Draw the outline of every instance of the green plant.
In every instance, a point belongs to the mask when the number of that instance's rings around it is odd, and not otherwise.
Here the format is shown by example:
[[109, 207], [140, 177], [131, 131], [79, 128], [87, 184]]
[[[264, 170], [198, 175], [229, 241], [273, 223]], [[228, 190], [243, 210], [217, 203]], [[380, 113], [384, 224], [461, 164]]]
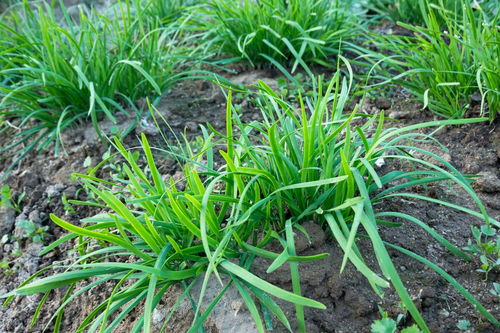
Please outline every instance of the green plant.
[[464, 331], [468, 331], [470, 329], [471, 325], [470, 321], [468, 320], [459, 320], [457, 326], [460, 330]]
[[[387, 313], [379, 309], [383, 319], [373, 321], [374, 322], [370, 327], [372, 333], [393, 333], [397, 331], [397, 327], [401, 320], [405, 316], [401, 315], [398, 315], [398, 318], [395, 320], [389, 317]], [[404, 328], [399, 332], [403, 333], [420, 333], [422, 332], [417, 325], [412, 325], [412, 326]]]
[[299, 65], [307, 70], [309, 63], [317, 63], [328, 66], [328, 58], [337, 55], [339, 49], [348, 48], [350, 40], [356, 37], [358, 33], [356, 16], [352, 12], [349, 3], [344, 1], [316, 0], [301, 1], [297, 0], [285, 1], [279, 0], [261, 1], [245, 0], [236, 2], [228, 0], [211, 0], [205, 15], [200, 17], [206, 28], [215, 38], [213, 43], [219, 46], [222, 53], [226, 53], [244, 59], [253, 65], [270, 64], [280, 68], [283, 63], [293, 64], [292, 74]]
[[1, 201], [0, 202], [0, 206], [4, 206], [12, 209], [19, 213], [21, 212], [20, 205], [21, 202], [24, 197], [25, 193], [25, 192], [21, 193], [17, 198], [16, 200], [13, 200], [11, 190], [9, 186], [7, 185], [3, 185], [0, 190], [0, 197]]
[[492, 285], [492, 289], [490, 289], [490, 293], [493, 295], [497, 296], [499, 299], [500, 301], [500, 283], [493, 282]]
[[48, 230], [48, 226], [40, 226], [30, 220], [21, 220], [23, 221], [16, 222], [16, 225], [23, 229], [24, 233], [23, 237], [31, 239], [34, 242], [39, 242], [37, 243], [43, 242], [43, 241], [46, 236], [46, 231]]
[[[490, 121], [494, 119], [500, 106], [500, 100], [499, 62], [500, 52], [498, 46], [500, 39], [500, 32], [497, 27], [499, 13], [490, 18], [481, 8], [475, 12], [468, 1], [461, 1], [464, 8], [464, 14], [461, 19], [457, 19], [442, 9], [429, 8], [428, 14], [424, 19], [425, 25], [421, 27], [400, 23], [400, 25], [414, 33], [413, 37], [401, 36], [376, 36], [376, 45], [388, 55], [374, 55], [383, 64], [381, 70], [383, 83], [394, 82], [400, 84], [412, 93], [434, 113], [447, 118], [461, 118], [470, 107], [472, 95], [477, 94], [481, 102], [481, 114], [485, 115], [488, 107]], [[444, 20], [444, 32], [442, 29], [438, 17]]]
[[[190, 333], [196, 331], [231, 284], [238, 290], [260, 332], [264, 332], [264, 323], [256, 301], [291, 331], [292, 325], [270, 295], [296, 304], [296, 331], [305, 331], [304, 306], [324, 308], [322, 304], [302, 296], [299, 262], [324, 259], [326, 253], [304, 257], [296, 253], [294, 237], [296, 232], [307, 233], [300, 223], [313, 220], [327, 228], [344, 253], [341, 271], [349, 261], [363, 274], [378, 293], [392, 285], [421, 330], [429, 331], [397, 272], [386, 248], [392, 248], [430, 267], [450, 283], [486, 318], [498, 327], [498, 322], [473, 296], [445, 271], [424, 257], [382, 239], [381, 229], [402, 225], [388, 220], [394, 218], [418, 225], [453, 254], [467, 260], [468, 256], [423, 222], [407, 214], [384, 210], [384, 200], [394, 197], [407, 197], [431, 202], [453, 208], [484, 220], [487, 225], [498, 223], [487, 216], [485, 209], [466, 178], [442, 158], [415, 145], [423, 140], [434, 141], [430, 136], [413, 131], [428, 127], [478, 122], [486, 119], [434, 121], [396, 129], [384, 129], [384, 116], [371, 117], [363, 125], [355, 126], [353, 120], [358, 118], [357, 107], [349, 115], [343, 115], [352, 81], [341, 79], [338, 71], [326, 89], [318, 79], [318, 92], [307, 101], [299, 97], [299, 109], [284, 101], [263, 82], [259, 83], [259, 100], [264, 122], [243, 123], [232, 107], [232, 91], [228, 95], [225, 133], [202, 128], [204, 143], [195, 152], [188, 141], [179, 149], [152, 149], [144, 135], [141, 140], [143, 158], [138, 159], [116, 139], [114, 144], [125, 162], [122, 169], [126, 177], [109, 181], [94, 176], [102, 163], [80, 178], [109, 212], [83, 220], [83, 226], [73, 225], [53, 215], [50, 219], [71, 233], [48, 246], [43, 253], [71, 239], [78, 238], [79, 258], [61, 273], [35, 280], [38, 274], [5, 297], [45, 292], [92, 277], [97, 278], [77, 291], [70, 288], [66, 299], [51, 319], [60, 318], [66, 305], [83, 293], [104, 282], [115, 281], [117, 285], [108, 299], [96, 307], [80, 325], [80, 329], [112, 331], [136, 305], [144, 301], [144, 312], [136, 322], [134, 333], [143, 327], [149, 333], [152, 311], [172, 284], [185, 281], [185, 298], [197, 280], [203, 279], [198, 302], [193, 302], [195, 317]], [[412, 193], [409, 188], [446, 180], [456, 182], [478, 206], [480, 213], [440, 200]], [[251, 266], [256, 255], [273, 260], [266, 272], [271, 272], [285, 264], [290, 266], [292, 292], [284, 291], [251, 273]], [[176, 180], [161, 175], [154, 161], [153, 151], [168, 153], [183, 163], [184, 179]], [[209, 304], [205, 312], [199, 313], [210, 276], [215, 276], [224, 288]], [[382, 275], [365, 265], [364, 249], [358, 246], [359, 237], [370, 239]], [[395, 165], [418, 166], [410, 171], [395, 170], [380, 175], [374, 162], [380, 158], [396, 161]], [[274, 241], [282, 247], [281, 253], [270, 252], [265, 246]], [[106, 245], [98, 249], [90, 245], [89, 238], [101, 241]], [[223, 163], [216, 164], [217, 148]], [[426, 159], [413, 156], [411, 150], [423, 155]]]
[[162, 24], [168, 24], [180, 18], [185, 10], [189, 6], [193, 6], [196, 1], [190, 0], [172, 0], [168, 1], [158, 0], [142, 0], [138, 3], [138, 7], [142, 9], [146, 15], [160, 20]]
[[179, 80], [186, 77], [183, 65], [187, 62], [179, 36], [181, 28], [175, 24], [160, 26], [159, 21], [145, 15], [128, 1], [118, 3], [107, 16], [91, 11], [87, 16], [82, 10], [77, 20], [70, 17], [61, 1], [62, 18], [58, 21], [52, 6], [43, 2], [35, 9], [24, 0], [21, 6], [3, 15], [0, 24], [0, 113], [5, 120], [14, 121], [18, 130], [12, 134], [12, 143], [2, 148], [1, 152], [6, 154], [16, 147], [26, 145], [14, 161], [13, 166], [31, 150], [42, 150], [55, 141], [55, 152], [58, 152], [62, 143], [61, 132], [76, 122], [91, 119], [96, 129], [98, 120], [105, 116], [115, 122], [114, 112], [126, 112], [126, 105], [142, 97], [161, 94]]
[[401, 21], [405, 23], [421, 25], [425, 23], [425, 19], [427, 15], [427, 10], [429, 7], [440, 8], [454, 16], [460, 16], [462, 12], [462, 0], [424, 0], [425, 5], [422, 9], [420, 0], [370, 0], [368, 3], [368, 8], [373, 9], [377, 12], [388, 15], [393, 21]]
[[76, 212], [69, 200], [67, 198], [65, 193], [63, 193], [61, 199], [62, 205], [63, 203], [64, 210], [66, 214], [75, 214]]
[[13, 269], [11, 268], [9, 263], [7, 259], [4, 258], [0, 263], [0, 270], [2, 270], [4, 274], [4, 275], [8, 276], [12, 274], [13, 274]]
[[500, 268], [500, 234], [494, 226], [488, 225], [483, 225], [479, 228], [475, 226], [471, 228], [474, 241], [469, 240], [467, 245], [464, 249], [478, 256], [482, 265], [480, 267], [477, 271], [485, 274], [485, 278], [488, 279], [488, 274], [493, 270]]
[[[445, 240], [422, 222], [410, 216], [396, 212], [375, 211], [375, 207], [385, 199], [396, 196], [404, 196], [435, 202], [483, 217], [488, 225], [491, 223], [482, 204], [466, 179], [437, 155], [411, 145], [417, 137], [429, 138], [422, 134], [410, 133], [419, 128], [462, 123], [453, 121], [424, 123], [399, 129], [383, 130], [383, 115], [377, 124], [374, 117], [361, 127], [350, 129], [350, 123], [356, 113], [344, 119], [342, 115], [349, 85], [346, 81], [341, 82], [337, 76], [326, 90], [325, 97], [321, 98], [321, 85], [316, 103], [300, 103], [302, 109], [296, 110], [284, 102], [262, 82], [260, 84], [268, 99], [263, 98], [264, 123], [242, 124], [237, 133], [244, 133], [237, 139], [231, 139], [232, 131], [227, 133], [227, 140], [236, 144], [234, 161], [224, 156], [228, 166], [235, 172], [263, 176], [258, 181], [263, 199], [274, 200], [278, 217], [272, 228], [276, 230], [285, 230], [286, 222], [291, 220], [293, 226], [299, 228], [301, 221], [312, 218], [329, 227], [334, 238], [345, 252], [341, 271], [349, 259], [377, 290], [388, 285], [383, 280], [364, 264], [362, 255], [355, 242], [362, 229], [373, 244], [380, 267], [400, 296], [404, 305], [422, 330], [427, 331], [426, 326], [412, 302], [395, 269], [385, 247], [394, 248], [434, 269], [457, 288], [470, 302], [472, 296], [452, 278], [434, 264], [410, 251], [383, 241], [378, 230], [388, 216], [398, 217], [420, 226], [455, 254], [468, 260], [466, 254]], [[439, 200], [404, 192], [409, 187], [433, 182], [446, 178], [458, 183], [474, 200], [483, 214], [478, 214]], [[418, 170], [409, 173], [398, 171], [379, 177], [374, 163], [378, 158], [390, 159], [419, 165], [426, 171]], [[446, 169], [412, 156], [409, 152], [412, 148], [445, 165]], [[407, 183], [400, 185], [390, 185], [395, 179], [406, 179]], [[290, 249], [284, 245], [282, 261]], [[491, 315], [485, 314], [494, 324], [499, 324]], [[292, 278], [296, 285], [299, 278], [297, 272]], [[377, 188], [390, 187], [377, 194]], [[332, 102], [330, 114], [327, 100]], [[334, 95], [328, 98], [334, 86]], [[306, 113], [306, 104], [312, 114]], [[278, 266], [278, 259], [272, 267]]]

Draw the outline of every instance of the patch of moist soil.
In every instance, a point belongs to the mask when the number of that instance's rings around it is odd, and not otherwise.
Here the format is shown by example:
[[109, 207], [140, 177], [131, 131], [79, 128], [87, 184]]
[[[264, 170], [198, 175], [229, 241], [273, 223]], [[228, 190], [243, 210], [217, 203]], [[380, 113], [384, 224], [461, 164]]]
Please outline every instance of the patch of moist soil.
[[[38, 256], [42, 245], [29, 238], [19, 239], [21, 257], [14, 256], [14, 235], [23, 235], [16, 222], [26, 218], [48, 228], [44, 244], [62, 236], [64, 232], [48, 220], [48, 214], [53, 213], [77, 225], [80, 219], [91, 216], [98, 211], [82, 206], [75, 206], [75, 213], [66, 212], [61, 200], [63, 194], [69, 199], [85, 200], [84, 194], [70, 179], [71, 172], [85, 172], [84, 161], [90, 156], [93, 165], [98, 162], [107, 148], [98, 141], [89, 126], [64, 133], [68, 156], [53, 157], [50, 153], [29, 155], [3, 183], [9, 185], [15, 195], [27, 193], [21, 203], [21, 213], [6, 209], [0, 210], [0, 226], [3, 233], [9, 235], [9, 240], [0, 245], [0, 261], [7, 260], [11, 269], [0, 275], [0, 293], [12, 290], [34, 272], [55, 262], [74, 258], [73, 243], [65, 244], [42, 257]], [[298, 235], [297, 250], [301, 256], [325, 252], [331, 255], [324, 261], [300, 264], [303, 294], [323, 302], [328, 310], [306, 309], [308, 332], [369, 332], [371, 323], [379, 317], [378, 304], [394, 318], [405, 311], [399, 307], [399, 300], [392, 289], [386, 291], [384, 299], [378, 298], [362, 275], [350, 264], [339, 274], [343, 253], [317, 224], [305, 223], [313, 242]], [[486, 175], [474, 185], [493, 218], [500, 219], [499, 174], [500, 140], [497, 121], [492, 124], [483, 123], [444, 128], [435, 135], [449, 151], [438, 153], [463, 172]], [[477, 332], [495, 332], [494, 328], [477, 314], [472, 307], [440, 276], [417, 262], [391, 250], [391, 255], [399, 272], [409, 291], [433, 332], [458, 332], [457, 323], [463, 319], [470, 320]], [[461, 283], [498, 318], [500, 314], [499, 301], [488, 292], [494, 279], [499, 280], [498, 275], [490, 274], [490, 281], [483, 281], [483, 276], [475, 271], [480, 265], [478, 261], [466, 263], [452, 255], [418, 227], [406, 222], [401, 228], [380, 228], [383, 239], [414, 251], [441, 266]], [[162, 98], [157, 108], [167, 120], [177, 135], [185, 131], [190, 138], [200, 134], [199, 125], [209, 122], [218, 130], [224, 130], [225, 98], [219, 88], [200, 82], [186, 82]], [[384, 203], [384, 210], [392, 209], [413, 215], [430, 225], [454, 244], [464, 246], [470, 237], [470, 226], [480, 223], [469, 216], [427, 203], [404, 199], [393, 199]], [[31, 330], [27, 327], [42, 295], [15, 298], [13, 305], [0, 308], [0, 332], [41, 332], [44, 322], [54, 313], [66, 290], [58, 290], [50, 295], [40, 315], [39, 323]], [[62, 325], [62, 332], [73, 332], [93, 307], [103, 301], [115, 284], [107, 284], [90, 291], [67, 308]], [[399, 126], [433, 119], [428, 113], [419, 110], [420, 106], [410, 102], [392, 102], [378, 98], [373, 105], [367, 104], [364, 109], [370, 114], [385, 109], [389, 115], [400, 112], [399, 121], [386, 126]], [[219, 310], [206, 322], [207, 332], [231, 332], [221, 321], [232, 321], [222, 314], [240, 315], [251, 321], [250, 315], [235, 294], [220, 304]], [[289, 271], [285, 266], [270, 274], [264, 273], [271, 262], [258, 258], [252, 268], [256, 274], [286, 289], [291, 290]], [[153, 314], [154, 331], [159, 331], [164, 319], [183, 290], [178, 286], [173, 286]], [[166, 331], [185, 332], [190, 325], [193, 315], [190, 304], [183, 300]], [[469, 199], [460, 192], [445, 186], [431, 186], [426, 194], [474, 208]], [[146, 133], [152, 144], [164, 146], [163, 140], [146, 117], [132, 134]], [[268, 84], [275, 84], [273, 75], [263, 71], [251, 71], [232, 77], [247, 85], [263, 77], [268, 79]], [[236, 100], [235, 104], [242, 104], [242, 118], [246, 121], [259, 119], [259, 115], [250, 103]], [[378, 271], [369, 241], [361, 239], [360, 244], [369, 266]], [[118, 327], [117, 332], [128, 332], [142, 310], [138, 309]], [[178, 170], [175, 162], [161, 159], [162, 173], [175, 174]], [[293, 326], [294, 307], [281, 302]], [[127, 146], [137, 146], [136, 135], [129, 135], [125, 141]], [[121, 118], [119, 126], [127, 127], [134, 119]], [[406, 315], [401, 324], [408, 325], [412, 322]], [[243, 332], [254, 332], [251, 324]], [[275, 331], [284, 331], [276, 322]], [[111, 127], [103, 122], [104, 131]]]

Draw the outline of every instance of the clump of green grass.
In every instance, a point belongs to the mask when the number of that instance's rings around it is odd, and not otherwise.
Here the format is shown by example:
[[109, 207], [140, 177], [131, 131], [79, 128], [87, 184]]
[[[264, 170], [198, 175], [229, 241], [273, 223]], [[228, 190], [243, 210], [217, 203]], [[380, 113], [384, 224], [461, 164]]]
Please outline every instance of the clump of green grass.
[[81, 11], [77, 21], [72, 19], [61, 2], [62, 19], [56, 18], [53, 6], [45, 3], [34, 9], [25, 0], [20, 6], [4, 15], [0, 24], [0, 69], [0, 115], [5, 120], [13, 122], [21, 130], [13, 136], [12, 143], [1, 150], [5, 152], [21, 145], [26, 145], [14, 164], [30, 151], [43, 149], [55, 142], [55, 152], [59, 150], [61, 131], [77, 122], [91, 118], [96, 128], [99, 119], [106, 117], [114, 121], [116, 111], [126, 112], [126, 105], [142, 97], [159, 95], [183, 77], [182, 69], [186, 59], [182, 56], [183, 44], [177, 39], [179, 27], [174, 25], [160, 26], [159, 21], [140, 13], [127, 2], [120, 2], [114, 6], [112, 15], [104, 16], [92, 10], [88, 15]]
[[[383, 129], [384, 117], [372, 118], [360, 127], [352, 127], [351, 122], [356, 116], [356, 110], [346, 118], [341, 115], [346, 103], [349, 83], [340, 81], [338, 77], [326, 88], [325, 95], [314, 103], [310, 101], [301, 102], [298, 110], [283, 101], [263, 83], [259, 84], [265, 93], [262, 106], [264, 123], [240, 124], [237, 133], [248, 133], [239, 136], [234, 149], [236, 154], [232, 161], [225, 157], [231, 171], [260, 178], [257, 182], [266, 201], [274, 201], [273, 207], [277, 214], [272, 225], [277, 232], [296, 228], [298, 232], [304, 232], [299, 223], [313, 219], [332, 232], [333, 238], [345, 252], [341, 271], [349, 260], [365, 276], [376, 291], [380, 292], [391, 284], [420, 328], [427, 332], [427, 327], [400, 279], [386, 248], [393, 248], [433, 269], [449, 282], [489, 320], [498, 326], [499, 322], [446, 272], [433, 263], [415, 253], [384, 241], [379, 231], [380, 227], [387, 224], [387, 217], [397, 217], [421, 227], [453, 254], [470, 261], [466, 254], [421, 221], [409, 215], [382, 209], [384, 199], [398, 196], [433, 202], [462, 211], [483, 219], [487, 225], [498, 223], [487, 216], [485, 209], [466, 178], [439, 156], [414, 146], [415, 142], [421, 139], [432, 141], [427, 135], [414, 133], [415, 130], [433, 126], [460, 124], [466, 121], [438, 121], [419, 124], [399, 129]], [[440, 181], [446, 179], [460, 185], [476, 204], [481, 213], [477, 213], [450, 203], [411, 193], [411, 187]], [[364, 264], [363, 249], [355, 245], [358, 237], [368, 238], [372, 243], [382, 274], [378, 275]], [[269, 268], [270, 272], [284, 263], [286, 256], [294, 254], [292, 231], [282, 233], [282, 238], [277, 237], [283, 246], [283, 252]], [[381, 158], [419, 167], [411, 171], [398, 170], [380, 175], [374, 162]], [[297, 266], [290, 262], [294, 292], [300, 293], [300, 277]], [[297, 312], [299, 327], [305, 327], [302, 308], [298, 305]], [[411, 149], [430, 158], [435, 162], [413, 156]], [[394, 185], [393, 180], [405, 180], [404, 184]], [[246, 182], [235, 175], [235, 182]], [[319, 92], [317, 96], [322, 96], [321, 87], [319, 82]], [[274, 238], [269, 231], [269, 239]]]
[[159, 19], [162, 24], [168, 24], [179, 19], [188, 8], [196, 3], [196, 1], [190, 0], [172, 0], [168, 1], [158, 0], [140, 0], [136, 7], [139, 8], [148, 16]]
[[[79, 258], [61, 273], [35, 280], [39, 273], [5, 297], [45, 292], [64, 286], [71, 286], [63, 303], [52, 319], [59, 323], [65, 306], [83, 293], [106, 281], [116, 281], [115, 291], [80, 324], [80, 329], [112, 331], [139, 303], [144, 302], [145, 308], [133, 330], [150, 331], [152, 311], [172, 284], [184, 281], [184, 298], [198, 279], [203, 279], [200, 296], [194, 310], [196, 314], [190, 332], [197, 331], [229, 286], [233, 285], [237, 288], [260, 332], [264, 331], [271, 312], [289, 330], [305, 332], [304, 306], [324, 308], [322, 304], [302, 296], [300, 262], [323, 259], [326, 253], [306, 257], [296, 254], [294, 237], [296, 232], [307, 233], [300, 223], [313, 220], [328, 230], [344, 252], [341, 272], [349, 261], [366, 277], [377, 293], [390, 286], [394, 288], [419, 327], [425, 332], [429, 330], [402, 282], [386, 248], [395, 249], [432, 268], [455, 287], [481, 314], [496, 326], [500, 324], [483, 306], [452, 277], [434, 263], [412, 251], [384, 241], [379, 229], [400, 226], [387, 220], [394, 217], [418, 225], [451, 253], [469, 261], [468, 256], [422, 221], [403, 213], [384, 210], [384, 199], [402, 197], [432, 202], [484, 219], [486, 225], [499, 225], [491, 219], [466, 178], [442, 158], [415, 145], [423, 140], [434, 141], [430, 136], [414, 131], [428, 127], [478, 122], [486, 119], [433, 121], [397, 129], [384, 129], [384, 115], [370, 118], [362, 125], [354, 126], [357, 107], [349, 115], [343, 115], [353, 80], [341, 79], [338, 72], [326, 88], [318, 81], [318, 90], [313, 98], [305, 99], [298, 95], [299, 107], [291, 106], [263, 83], [259, 83], [259, 103], [264, 120], [260, 122], [243, 123], [232, 105], [232, 92], [228, 94], [225, 134], [202, 127], [203, 143], [195, 148], [187, 141], [183, 149], [152, 149], [144, 135], [141, 140], [144, 163], [139, 163], [135, 151], [127, 150], [117, 139], [114, 144], [125, 162], [120, 168], [122, 174], [111, 181], [95, 178], [95, 173], [105, 161], [80, 178], [99, 201], [87, 203], [105, 208], [107, 212], [85, 220], [83, 226], [72, 225], [53, 215], [51, 220], [71, 233], [48, 246], [43, 253], [71, 239], [78, 238]], [[461, 187], [477, 205], [480, 213], [440, 200], [412, 193], [410, 188], [440, 181], [451, 181]], [[274, 260], [266, 272], [271, 272], [283, 265], [290, 265], [292, 292], [285, 291], [252, 274], [251, 265], [256, 256]], [[182, 192], [174, 180], [165, 180], [155, 163], [154, 151], [166, 153], [183, 162], [184, 183]], [[222, 290], [209, 304], [205, 312], [199, 313], [209, 279], [214, 274], [223, 285]], [[361, 237], [370, 239], [382, 275], [365, 264], [364, 250], [356, 241]], [[296, 315], [294, 327], [270, 295], [296, 304]], [[378, 159], [393, 160], [411, 171], [396, 170], [381, 174], [375, 163]], [[97, 278], [76, 292], [73, 288], [75, 283], [92, 276]], [[275, 240], [283, 247], [280, 253], [270, 252], [265, 246]], [[103, 241], [106, 246], [97, 248], [90, 246], [92, 239]], [[217, 152], [223, 162], [215, 163]], [[415, 157], [412, 151], [426, 157]]]
[[[500, 106], [499, 52], [500, 33], [497, 26], [499, 15], [489, 16], [480, 8], [475, 12], [468, 1], [463, 1], [464, 15], [458, 20], [444, 10], [429, 7], [428, 15], [424, 19], [425, 25], [421, 27], [400, 23], [400, 25], [414, 33], [413, 37], [401, 36], [378, 36], [377, 46], [388, 56], [377, 55], [385, 69], [382, 79], [384, 83], [395, 82], [406, 88], [428, 107], [432, 112], [447, 118], [462, 118], [470, 107], [472, 95], [477, 95], [481, 101], [481, 114], [489, 116], [490, 120], [494, 119]], [[444, 30], [439, 23], [438, 15], [445, 21]]]
[[359, 22], [350, 10], [350, 5], [344, 1], [316, 0], [301, 1], [297, 0], [285, 1], [277, 0], [265, 1], [242, 0], [244, 1], [214, 0], [209, 2], [208, 10], [201, 18], [214, 38], [213, 43], [219, 46], [222, 53], [226, 53], [244, 59], [253, 65], [270, 64], [279, 66], [284, 63], [293, 64], [293, 72], [297, 66], [307, 67], [310, 63], [319, 63], [328, 66], [328, 58], [337, 55], [339, 48], [347, 48], [351, 39], [357, 36], [356, 26]]
[[[115, 141], [117, 150], [126, 161], [121, 168], [125, 179], [119, 179], [114, 183], [96, 178], [93, 174], [100, 166], [92, 170], [89, 175], [78, 175], [99, 202], [90, 204], [108, 208], [109, 212], [84, 220], [84, 227], [73, 225], [53, 215], [51, 219], [57, 224], [72, 233], [47, 246], [43, 254], [62, 243], [78, 237], [79, 259], [72, 264], [64, 267], [64, 272], [29, 283], [31, 279], [16, 291], [19, 295], [50, 291], [59, 287], [71, 285], [63, 303], [48, 322], [54, 319], [58, 330], [65, 306], [84, 292], [98, 285], [110, 281], [117, 283], [113, 293], [83, 320], [78, 329], [93, 332], [99, 330], [112, 331], [139, 303], [145, 302], [144, 312], [140, 317], [132, 331], [150, 332], [152, 311], [173, 284], [183, 281], [187, 283], [183, 297], [187, 297], [191, 288], [205, 275], [202, 290], [203, 294], [211, 274], [226, 274], [230, 280], [215, 299], [211, 301], [205, 313], [201, 313], [202, 295], [199, 300], [194, 322], [190, 332], [196, 332], [229, 286], [234, 284], [253, 313], [256, 309], [250, 294], [254, 295], [269, 311], [277, 316], [286, 327], [291, 327], [281, 308], [268, 296], [272, 295], [305, 306], [324, 308], [321, 303], [284, 290], [272, 285], [249, 272], [249, 268], [256, 254], [276, 259], [279, 255], [257, 248], [246, 250], [241, 245], [255, 240], [256, 231], [264, 228], [261, 216], [249, 216], [245, 211], [249, 201], [256, 199], [258, 188], [253, 188], [253, 182], [247, 185], [245, 193], [238, 193], [231, 172], [215, 171], [211, 159], [207, 165], [200, 165], [200, 157], [191, 156], [183, 169], [186, 185], [183, 191], [177, 190], [174, 180], [167, 181], [160, 175], [153, 159], [153, 152], [144, 134], [141, 141], [147, 165], [143, 167], [139, 166], [136, 154], [125, 149], [119, 141]], [[91, 276], [99, 279], [74, 292], [74, 284]], [[202, 151], [210, 156], [213, 135], [207, 135]], [[322, 258], [328, 254], [321, 254], [314, 256], [288, 258], [292, 261], [307, 261]], [[88, 243], [89, 238], [104, 242], [108, 245], [97, 249]], [[137, 260], [133, 263], [126, 263], [121, 260], [132, 256]], [[121, 188], [117, 193], [111, 190], [112, 184]], [[258, 330], [263, 331], [262, 322], [257, 322]], [[113, 262], [106, 262], [105, 258], [113, 258]], [[204, 170], [201, 174], [197, 171], [200, 167]], [[33, 322], [37, 320], [38, 310]]]
[[427, 15], [427, 8], [429, 7], [440, 8], [454, 15], [460, 16], [462, 12], [462, 0], [427, 0], [423, 1], [419, 0], [370, 0], [368, 3], [368, 7], [375, 10], [377, 12], [385, 14], [389, 16], [389, 18], [395, 22], [399, 21], [410, 24], [416, 24], [421, 25], [425, 23], [425, 19]]

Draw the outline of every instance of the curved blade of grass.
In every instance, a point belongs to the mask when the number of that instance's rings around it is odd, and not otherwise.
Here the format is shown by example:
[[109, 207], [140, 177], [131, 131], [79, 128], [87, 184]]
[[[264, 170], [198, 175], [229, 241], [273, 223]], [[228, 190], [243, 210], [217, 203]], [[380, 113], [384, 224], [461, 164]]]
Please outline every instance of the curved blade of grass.
[[241, 279], [258, 288], [276, 297], [296, 304], [300, 304], [306, 306], [321, 309], [327, 309], [322, 303], [297, 295], [282, 289], [273, 285], [268, 282], [261, 279], [244, 269], [239, 266], [232, 263], [226, 260], [222, 260], [220, 263], [221, 266], [229, 272], [237, 276]]
[[475, 299], [473, 295], [469, 292], [455, 279], [440, 267], [427, 259], [413, 252], [403, 248], [390, 243], [383, 242], [388, 246], [393, 248], [401, 252], [431, 268], [439, 274], [445, 279], [467, 300], [489, 321], [497, 327], [500, 327], [500, 322], [479, 302]]

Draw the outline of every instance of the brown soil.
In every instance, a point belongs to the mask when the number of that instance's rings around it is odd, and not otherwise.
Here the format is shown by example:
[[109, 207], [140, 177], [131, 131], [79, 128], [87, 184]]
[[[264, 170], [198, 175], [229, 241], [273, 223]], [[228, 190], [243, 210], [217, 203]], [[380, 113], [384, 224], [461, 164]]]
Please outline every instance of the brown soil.
[[[43, 245], [23, 235], [16, 223], [24, 219], [34, 220], [38, 225], [49, 227], [43, 240], [44, 246], [65, 233], [48, 220], [48, 214], [53, 213], [73, 223], [98, 212], [83, 206], [76, 206], [73, 212], [66, 210], [61, 199], [63, 195], [68, 199], [85, 199], [85, 195], [71, 179], [71, 172], [85, 172], [84, 162], [89, 156], [94, 166], [106, 150], [88, 126], [73, 130], [64, 136], [68, 155], [52, 156], [49, 152], [39, 155], [31, 154], [3, 182], [11, 187], [14, 195], [26, 194], [21, 203], [22, 212], [0, 211], [0, 229], [10, 238], [0, 246], [0, 260], [6, 260], [11, 268], [0, 275], [0, 294], [12, 290], [36, 271], [55, 262], [73, 258], [72, 243], [65, 244], [45, 256], [38, 256]], [[393, 318], [405, 312], [393, 290], [388, 290], [383, 299], [377, 296], [363, 277], [349, 263], [343, 273], [338, 274], [343, 254], [318, 224], [306, 223], [306, 227], [314, 240], [311, 244], [304, 240], [298, 240], [299, 254], [306, 255], [326, 252], [331, 255], [323, 261], [300, 265], [304, 295], [323, 302], [328, 310], [305, 309], [309, 332], [369, 332], [371, 322], [380, 318], [379, 305]], [[441, 129], [435, 136], [449, 151], [439, 153], [464, 173], [483, 174], [483, 179], [474, 186], [494, 219], [500, 220], [499, 171], [500, 137], [498, 120], [492, 124], [482, 123]], [[440, 276], [428, 268], [395, 251], [391, 251], [392, 257], [411, 295], [433, 332], [459, 332], [457, 326], [458, 320], [470, 320], [475, 332], [496, 332], [494, 328]], [[406, 222], [401, 228], [381, 227], [381, 234], [385, 240], [412, 250], [444, 268], [461, 283], [498, 318], [500, 314], [499, 299], [488, 292], [492, 282], [500, 279], [498, 274], [492, 273], [486, 282], [483, 275], [474, 271], [481, 265], [478, 261], [467, 263], [453, 256], [417, 226]], [[220, 89], [206, 83], [197, 82], [184, 84], [162, 98], [157, 108], [177, 134], [185, 131], [191, 138], [199, 133], [199, 125], [209, 122], [217, 129], [224, 129], [225, 98]], [[470, 229], [471, 225], [479, 225], [479, 221], [468, 216], [430, 203], [398, 198], [383, 203], [387, 209], [408, 213], [427, 223], [454, 244], [464, 247], [471, 236]], [[50, 295], [37, 323], [31, 330], [29, 324], [41, 296], [17, 297], [9, 307], [0, 307], [0, 332], [40, 332], [45, 322], [58, 306], [66, 291], [58, 290]], [[420, 110], [420, 106], [400, 98], [394, 101], [378, 98], [364, 106], [365, 113], [373, 113], [384, 109], [400, 120], [387, 126], [398, 126], [433, 119], [428, 113]], [[63, 332], [72, 332], [91, 310], [104, 299], [115, 285], [104, 285], [89, 292], [68, 308], [63, 319]], [[206, 322], [207, 332], [235, 332], [235, 328], [219, 321], [233, 321], [224, 312], [237, 314], [249, 320], [248, 312], [235, 293], [230, 293], [221, 310]], [[255, 273], [284, 288], [292, 289], [286, 266], [271, 274], [264, 273], [271, 262], [257, 258], [253, 266]], [[445, 186], [430, 186], [426, 194], [474, 208], [469, 199], [456, 189]], [[184, 332], [190, 325], [193, 315], [189, 303], [183, 302], [168, 330], [172, 332]], [[177, 285], [171, 289], [154, 314], [156, 332], [161, 326], [161, 321], [182, 291]], [[257, 79], [267, 78], [269, 84], [275, 84], [273, 76], [265, 71], [251, 71], [232, 77], [234, 81], [246, 84], [255, 83]], [[133, 134], [146, 133], [154, 144], [164, 144], [161, 138], [148, 121], [142, 121]], [[368, 265], [375, 268], [376, 262], [368, 241], [362, 239], [360, 243]], [[251, 104], [241, 100], [244, 120], [259, 119], [259, 115]], [[135, 319], [132, 315], [120, 328], [119, 332], [128, 332]], [[174, 174], [179, 168], [170, 160], [162, 172]], [[281, 303], [292, 322], [295, 310], [288, 304]], [[126, 141], [129, 146], [137, 146], [135, 135], [129, 135]], [[20, 245], [20, 256], [15, 256], [15, 235]], [[411, 319], [406, 315], [400, 323], [404, 326], [411, 324]], [[128, 126], [133, 119], [121, 119], [119, 126]], [[243, 331], [251, 332], [254, 325], [247, 325]], [[275, 331], [282, 332], [277, 324]]]

